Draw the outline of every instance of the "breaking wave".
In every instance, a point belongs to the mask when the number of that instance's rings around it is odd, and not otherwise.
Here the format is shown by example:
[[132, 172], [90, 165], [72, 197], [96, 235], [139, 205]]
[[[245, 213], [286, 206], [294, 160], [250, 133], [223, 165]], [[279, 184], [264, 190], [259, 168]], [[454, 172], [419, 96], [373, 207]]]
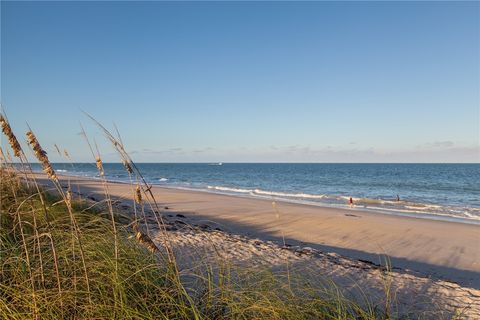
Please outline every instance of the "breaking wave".
[[[446, 206], [408, 201], [399, 201], [395, 200], [352, 197], [353, 203], [353, 208], [365, 209], [369, 210], [396, 213], [414, 214], [416, 215], [427, 214], [430, 216], [439, 216], [455, 218], [461, 218], [471, 220], [480, 221], [480, 208], [455, 206]], [[224, 193], [232, 195], [240, 195], [264, 198], [271, 198], [279, 200], [318, 205], [340, 207], [348, 207], [350, 197], [346, 196], [341, 196], [321, 194], [293, 193], [273, 191], [269, 191], [258, 189], [249, 189], [220, 186], [207, 186], [208, 190], [219, 193]]]

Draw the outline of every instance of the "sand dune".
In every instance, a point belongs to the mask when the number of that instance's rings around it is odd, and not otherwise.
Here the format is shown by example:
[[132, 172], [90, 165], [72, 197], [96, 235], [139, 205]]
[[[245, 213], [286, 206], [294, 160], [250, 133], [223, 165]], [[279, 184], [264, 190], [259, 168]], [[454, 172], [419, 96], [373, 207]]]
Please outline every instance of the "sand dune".
[[[451, 315], [454, 309], [462, 309], [466, 318], [479, 318], [480, 312], [480, 227], [477, 225], [377, 214], [359, 210], [324, 208], [305, 205], [277, 202], [272, 207], [272, 201], [237, 197], [199, 192], [153, 187], [152, 191], [164, 209], [162, 213], [168, 224], [168, 236], [172, 239], [182, 265], [191, 268], [196, 255], [226, 259], [233, 263], [264, 266], [280, 269], [284, 268], [287, 262], [297, 272], [310, 275], [311, 279], [327, 276], [353, 292], [361, 288], [368, 291], [369, 295], [381, 299], [386, 277], [393, 279], [392, 287], [402, 310], [418, 310], [438, 303], [439, 314]], [[98, 200], [102, 198], [103, 191], [99, 181], [75, 177], [62, 177], [62, 181], [70, 180], [72, 187], [85, 197]], [[109, 193], [119, 201], [117, 205], [127, 212], [131, 212], [132, 198], [131, 187], [125, 184], [109, 183]], [[390, 261], [392, 270], [386, 273], [382, 265], [386, 255]], [[165, 235], [156, 231], [154, 239], [160, 246]], [[42, 183], [48, 185], [48, 181], [40, 179]]]

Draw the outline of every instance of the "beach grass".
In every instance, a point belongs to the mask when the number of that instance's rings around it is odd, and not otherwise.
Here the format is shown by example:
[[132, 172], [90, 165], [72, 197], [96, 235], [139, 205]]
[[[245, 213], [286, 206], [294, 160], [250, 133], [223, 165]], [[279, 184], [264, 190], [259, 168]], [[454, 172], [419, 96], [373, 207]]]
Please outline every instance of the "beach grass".
[[[315, 286], [300, 275], [285, 274], [260, 269], [233, 267], [226, 262], [202, 261], [204, 268], [186, 276], [177, 263], [171, 243], [167, 240], [161, 243], [152, 242], [152, 230], [145, 227], [146, 207], [157, 223], [156, 232], [167, 232], [156, 201], [135, 165], [124, 149], [121, 141], [102, 128], [122, 158], [126, 169], [132, 176], [132, 196], [137, 200], [133, 212], [127, 214], [116, 209], [108, 192], [108, 184], [104, 181], [105, 198], [97, 201], [86, 200], [74, 192], [74, 187], [61, 185], [47, 156], [33, 132], [27, 132], [28, 143], [54, 186], [50, 191], [38, 184], [23, 151], [6, 118], [2, 116], [0, 123], [14, 154], [3, 149], [1, 154], [0, 213], [0, 319], [223, 319], [386, 319], [392, 317], [387, 308], [375, 307], [366, 302], [347, 299], [335, 285]], [[101, 178], [105, 179], [99, 151], [91, 148]]]

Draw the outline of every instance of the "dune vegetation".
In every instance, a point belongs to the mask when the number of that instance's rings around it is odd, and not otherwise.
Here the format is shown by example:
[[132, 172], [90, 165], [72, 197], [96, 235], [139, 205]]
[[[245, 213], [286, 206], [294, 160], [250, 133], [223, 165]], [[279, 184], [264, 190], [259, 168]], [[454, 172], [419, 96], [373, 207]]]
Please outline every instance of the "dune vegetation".
[[[123, 160], [125, 169], [132, 177], [132, 192], [138, 208], [130, 214], [117, 210], [110, 196], [98, 150], [90, 148], [99, 172], [99, 176], [104, 182], [105, 197], [98, 201], [89, 200], [74, 192], [74, 187], [61, 185], [46, 153], [32, 131], [26, 132], [26, 141], [55, 188], [48, 189], [37, 183], [24, 151], [3, 114], [0, 119], [2, 130], [8, 142], [1, 151], [0, 190], [0, 319], [61, 319], [65, 318], [92, 319], [349, 319], [386, 319], [392, 317], [387, 307], [373, 306], [366, 302], [347, 299], [335, 285], [315, 287], [299, 275], [285, 275], [257, 269], [232, 269], [228, 263], [205, 261], [205, 269], [195, 274], [187, 274], [179, 269], [171, 242], [155, 243], [144, 225], [145, 214], [151, 215], [157, 223], [157, 232], [166, 232], [158, 205], [136, 166], [125, 150], [120, 139], [98, 124]], [[187, 278], [197, 280], [190, 286]], [[68, 157], [68, 152], [57, 150]]]

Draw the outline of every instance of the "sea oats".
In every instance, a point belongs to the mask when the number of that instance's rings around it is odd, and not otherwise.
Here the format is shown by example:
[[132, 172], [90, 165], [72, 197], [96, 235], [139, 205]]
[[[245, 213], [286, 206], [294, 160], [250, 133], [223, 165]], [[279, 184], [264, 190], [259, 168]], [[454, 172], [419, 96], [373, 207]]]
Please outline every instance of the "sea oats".
[[104, 172], [103, 165], [101, 158], [98, 156], [96, 158], [96, 165], [100, 175], [101, 176], [103, 177], [104, 176]]
[[141, 189], [139, 185], [137, 185], [135, 192], [135, 201], [139, 204], [141, 204], [142, 200]]
[[36, 157], [42, 165], [43, 170], [52, 181], [58, 182], [58, 179], [54, 170], [48, 158], [47, 153], [41, 146], [33, 132], [31, 130], [26, 133], [28, 143], [30, 144], [34, 152]]
[[66, 193], [66, 196], [65, 201], [67, 205], [67, 206], [71, 206], [72, 202], [72, 192], [69, 188]]
[[158, 248], [153, 241], [149, 236], [145, 234], [140, 231], [137, 224], [134, 224], [133, 227], [134, 233], [135, 231], [135, 236], [138, 242], [146, 247], [147, 247], [148, 250], [152, 252], [158, 252], [159, 250]]
[[20, 157], [21, 151], [21, 147], [8, 122], [3, 116], [4, 115], [0, 115], [0, 125], [2, 129], [2, 131], [6, 136], [8, 139], [10, 145], [13, 150], [15, 158], [16, 157]]
[[54, 144], [54, 146], [59, 155], [61, 156], [61, 152], [58, 146], [56, 145], [58, 144]]
[[131, 174], [133, 173], [133, 170], [131, 165], [128, 161], [124, 160], [122, 162], [127, 172]]

